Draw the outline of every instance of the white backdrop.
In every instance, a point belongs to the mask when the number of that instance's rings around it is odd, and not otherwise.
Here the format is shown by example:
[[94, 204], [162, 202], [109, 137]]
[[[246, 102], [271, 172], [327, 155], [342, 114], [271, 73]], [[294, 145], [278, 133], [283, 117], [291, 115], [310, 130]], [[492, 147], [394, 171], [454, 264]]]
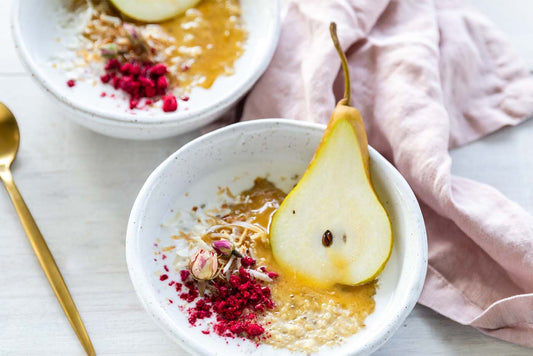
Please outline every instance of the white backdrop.
[[[98, 355], [176, 355], [185, 354], [150, 319], [139, 304], [128, 277], [124, 253], [124, 239], [129, 211], [138, 191], [148, 174], [165, 158], [199, 133], [153, 142], [140, 142], [119, 140], [97, 135], [70, 122], [49, 97], [45, 95], [26, 72], [16, 56], [9, 27], [10, 1], [2, 0], [0, 4], [0, 100], [10, 107], [19, 121], [22, 141], [18, 157], [13, 167], [14, 177], [54, 255], [80, 311]], [[83, 355], [83, 351], [40, 269], [4, 189], [0, 187], [0, 355]], [[452, 153], [454, 173], [491, 184], [533, 213], [533, 120], [517, 127], [506, 129]], [[417, 306], [399, 331], [377, 354], [382, 355], [459, 355], [532, 355], [533, 351], [484, 336], [472, 328], [459, 325], [421, 306]], [[472, 3], [497, 23], [533, 70], [533, 22], [529, 20], [533, 9], [533, 2], [522, 0], [476, 0]]]

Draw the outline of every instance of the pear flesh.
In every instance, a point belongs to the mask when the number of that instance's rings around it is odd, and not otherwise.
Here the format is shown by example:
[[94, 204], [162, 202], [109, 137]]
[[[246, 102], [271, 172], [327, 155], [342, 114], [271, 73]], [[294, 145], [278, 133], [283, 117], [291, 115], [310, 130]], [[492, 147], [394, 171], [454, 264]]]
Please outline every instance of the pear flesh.
[[182, 13], [198, 4], [200, 0], [110, 0], [118, 10], [129, 17], [142, 22], [160, 22], [174, 17]]
[[317, 150], [313, 159], [300, 181], [284, 200], [272, 220], [270, 228], [270, 241], [273, 255], [281, 267], [297, 275], [302, 280], [313, 285], [330, 286], [337, 283], [349, 285], [363, 284], [372, 280], [381, 272], [389, 258], [392, 248], [392, 231], [388, 216], [374, 191], [370, 178], [367, 146], [361, 117], [354, 108], [343, 106], [344, 115], [334, 115]]

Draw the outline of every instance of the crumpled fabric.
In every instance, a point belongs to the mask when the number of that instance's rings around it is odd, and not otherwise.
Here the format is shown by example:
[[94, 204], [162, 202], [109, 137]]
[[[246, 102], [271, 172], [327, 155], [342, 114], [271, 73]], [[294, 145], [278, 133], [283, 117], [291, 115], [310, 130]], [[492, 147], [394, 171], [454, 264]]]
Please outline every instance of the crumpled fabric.
[[508, 125], [516, 125], [533, 113], [533, 81], [524, 64], [494, 25], [461, 1], [443, 0], [297, 0], [289, 2], [283, 17], [280, 41], [270, 66], [249, 94], [244, 107], [243, 120], [276, 117], [327, 123], [336, 102], [343, 96], [343, 82], [339, 59], [331, 42], [328, 28], [330, 21], [336, 21], [341, 44], [346, 51], [351, 73], [352, 104], [359, 109], [364, 119], [370, 144], [395, 165], [410, 184], [420, 202], [428, 233], [429, 263], [425, 285], [418, 302], [462, 324], [471, 325], [488, 335], [533, 348], [533, 216], [490, 186], [451, 174], [450, 148], [461, 146]]

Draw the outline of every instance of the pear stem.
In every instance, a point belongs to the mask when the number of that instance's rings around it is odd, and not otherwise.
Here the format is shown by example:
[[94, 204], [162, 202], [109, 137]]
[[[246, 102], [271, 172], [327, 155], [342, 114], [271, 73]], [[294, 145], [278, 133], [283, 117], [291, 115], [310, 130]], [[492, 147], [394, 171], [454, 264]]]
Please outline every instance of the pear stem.
[[344, 74], [345, 89], [344, 94], [345, 104], [349, 106], [350, 104], [350, 80], [347, 60], [345, 54], [340, 45], [337, 34], [336, 23], [331, 21], [330, 26], [330, 32], [333, 43], [340, 57]]

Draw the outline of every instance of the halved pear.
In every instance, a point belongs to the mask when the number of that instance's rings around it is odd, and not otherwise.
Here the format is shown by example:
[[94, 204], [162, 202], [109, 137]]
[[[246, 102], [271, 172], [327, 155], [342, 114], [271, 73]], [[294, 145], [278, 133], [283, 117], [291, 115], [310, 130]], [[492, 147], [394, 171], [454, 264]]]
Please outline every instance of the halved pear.
[[[270, 227], [270, 243], [274, 257], [280, 266], [294, 274], [305, 282], [316, 285], [329, 286], [337, 283], [349, 285], [363, 284], [376, 278], [383, 269], [391, 254], [393, 241], [390, 220], [374, 190], [370, 176], [368, 146], [362, 118], [358, 111], [349, 105], [349, 83], [344, 98], [336, 106], [322, 139], [309, 166], [299, 182], [287, 196], [273, 217]], [[332, 36], [336, 42], [336, 30], [332, 25]], [[346, 59], [342, 58], [346, 77], [347, 73]]]
[[146, 22], [160, 22], [174, 17], [183, 13], [188, 9], [194, 7], [201, 0], [111, 0], [111, 1], [117, 9], [127, 16], [139, 21]]

